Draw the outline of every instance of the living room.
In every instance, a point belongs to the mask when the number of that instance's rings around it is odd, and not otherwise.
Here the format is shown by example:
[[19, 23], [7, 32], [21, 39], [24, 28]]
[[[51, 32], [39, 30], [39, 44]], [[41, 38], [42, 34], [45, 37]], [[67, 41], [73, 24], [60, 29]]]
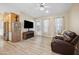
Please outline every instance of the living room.
[[[59, 55], [62, 53], [57, 53], [55, 50], [55, 52], [51, 50], [52, 48], [51, 49], [51, 45], [53, 38], [53, 37], [58, 36], [62, 36], [62, 33], [64, 33], [64, 31], [71, 31], [77, 34], [78, 36], [79, 34], [79, 28], [78, 26], [79, 22], [78, 24], [79, 18], [79, 4], [77, 3], [1, 3], [0, 6], [1, 7], [0, 10], [0, 25], [1, 23], [0, 28], [1, 28], [0, 31], [0, 39], [1, 37], [0, 46], [0, 55], [5, 55], [9, 54], [16, 55], [20, 54], [21, 55]], [[77, 48], [77, 53], [75, 53], [72, 51], [72, 53], [70, 52], [72, 55], [73, 53], [75, 54], [79, 54], [79, 46], [77, 41], [75, 48], [76, 50]], [[73, 50], [71, 49], [68, 51]], [[15, 50], [12, 50], [13, 49]]]

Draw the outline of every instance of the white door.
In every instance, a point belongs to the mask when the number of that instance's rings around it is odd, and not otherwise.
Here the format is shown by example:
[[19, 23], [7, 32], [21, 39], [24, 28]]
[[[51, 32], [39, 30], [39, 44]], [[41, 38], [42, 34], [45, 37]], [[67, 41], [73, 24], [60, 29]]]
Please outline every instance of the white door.
[[42, 21], [40, 20], [35, 20], [35, 35], [42, 35], [42, 28], [43, 30], [42, 25]]

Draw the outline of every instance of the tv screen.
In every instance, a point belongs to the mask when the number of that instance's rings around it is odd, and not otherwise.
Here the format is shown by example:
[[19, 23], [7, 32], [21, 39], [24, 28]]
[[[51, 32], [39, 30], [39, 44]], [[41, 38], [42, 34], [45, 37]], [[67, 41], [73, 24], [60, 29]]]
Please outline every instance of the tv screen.
[[28, 21], [24, 20], [24, 28], [33, 28], [33, 22]]

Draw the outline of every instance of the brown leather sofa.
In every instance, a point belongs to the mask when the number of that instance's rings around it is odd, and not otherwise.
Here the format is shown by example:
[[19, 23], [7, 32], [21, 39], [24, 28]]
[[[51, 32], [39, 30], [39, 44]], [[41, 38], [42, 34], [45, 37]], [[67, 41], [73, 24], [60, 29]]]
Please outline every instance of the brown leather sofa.
[[75, 47], [79, 39], [79, 37], [75, 32], [69, 31], [65, 31], [62, 36], [57, 36], [53, 37], [53, 39], [51, 43], [51, 47], [52, 51], [60, 54], [67, 55], [73, 55], [75, 51]]

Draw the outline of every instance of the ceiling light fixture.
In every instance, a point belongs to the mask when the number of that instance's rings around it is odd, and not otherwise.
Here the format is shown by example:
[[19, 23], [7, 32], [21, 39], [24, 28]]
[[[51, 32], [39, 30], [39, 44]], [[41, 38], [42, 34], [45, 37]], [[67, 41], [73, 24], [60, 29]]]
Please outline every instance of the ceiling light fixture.
[[49, 13], [48, 9], [47, 11], [48, 6], [47, 3], [41, 3], [40, 6], [40, 10], [43, 11], [45, 10], [45, 13]]
[[40, 10], [44, 11], [42, 10], [46, 9], [44, 8], [44, 4], [42, 2], [40, 5]]
[[43, 10], [41, 11], [45, 10], [46, 6], [47, 8], [47, 3], [41, 3], [40, 6], [40, 10]]

